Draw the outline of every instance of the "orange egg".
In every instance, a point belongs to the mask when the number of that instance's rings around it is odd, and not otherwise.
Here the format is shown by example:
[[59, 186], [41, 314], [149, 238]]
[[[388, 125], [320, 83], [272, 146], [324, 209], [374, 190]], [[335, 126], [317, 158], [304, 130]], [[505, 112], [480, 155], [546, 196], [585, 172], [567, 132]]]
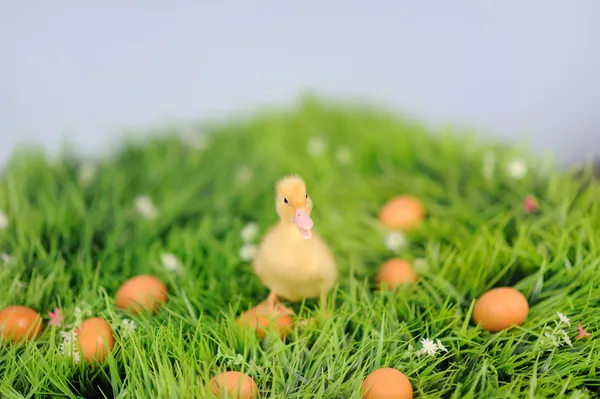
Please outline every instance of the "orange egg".
[[23, 340], [27, 341], [39, 337], [43, 330], [43, 320], [39, 313], [29, 307], [15, 305], [6, 307], [0, 311], [0, 337], [8, 341], [15, 342]]
[[117, 307], [131, 311], [137, 314], [144, 310], [155, 313], [162, 304], [166, 303], [168, 292], [167, 288], [163, 282], [155, 276], [147, 275], [140, 275], [127, 280], [117, 291], [115, 297], [115, 303]]
[[389, 289], [393, 289], [403, 284], [417, 281], [417, 276], [412, 267], [411, 263], [406, 260], [394, 258], [383, 263], [375, 277], [375, 282], [380, 289], [386, 288]]
[[398, 370], [391, 368], [381, 368], [374, 371], [367, 376], [363, 382], [361, 391], [363, 399], [412, 399], [413, 395], [412, 385], [406, 376]]
[[406, 196], [398, 196], [391, 199], [384, 205], [379, 214], [379, 219], [384, 226], [389, 228], [405, 230], [413, 229], [421, 223], [425, 216], [425, 211], [423, 206], [417, 198], [408, 195]]
[[500, 287], [489, 290], [476, 301], [473, 311], [472, 318], [475, 323], [480, 325], [484, 329], [494, 332], [509, 328], [515, 325], [521, 325], [527, 318], [529, 307], [527, 299], [522, 293], [511, 287]]
[[246, 375], [236, 371], [228, 371], [214, 377], [211, 381], [211, 389], [213, 394], [219, 398], [242, 399], [254, 399], [258, 393], [258, 387], [252, 378]]
[[255, 328], [259, 338], [263, 339], [269, 329], [275, 329], [283, 339], [287, 338], [291, 333], [292, 329], [293, 319], [291, 315], [271, 316], [259, 312], [257, 306], [245, 312], [240, 316], [239, 321], [243, 326]]
[[89, 318], [83, 322], [77, 331], [77, 340], [80, 346], [78, 349], [87, 362], [92, 362], [94, 359], [101, 363], [107, 356], [109, 351], [113, 349], [115, 342], [112, 329], [106, 320], [99, 318]]

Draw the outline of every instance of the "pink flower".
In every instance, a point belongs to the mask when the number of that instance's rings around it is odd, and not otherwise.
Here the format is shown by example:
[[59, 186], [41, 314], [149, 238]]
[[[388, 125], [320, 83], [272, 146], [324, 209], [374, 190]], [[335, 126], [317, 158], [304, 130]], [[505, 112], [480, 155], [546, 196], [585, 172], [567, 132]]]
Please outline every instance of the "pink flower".
[[62, 324], [62, 317], [60, 314], [60, 309], [55, 307], [54, 312], [48, 312], [50, 319], [48, 325], [55, 325], [59, 328]]
[[522, 204], [525, 211], [525, 213], [533, 213], [538, 211], [539, 209], [538, 203], [536, 198], [532, 195], [527, 195], [523, 200]]
[[582, 326], [583, 325], [579, 324], [578, 325], [579, 334], [575, 337], [576, 341], [577, 339], [581, 339], [586, 337], [590, 335], [590, 333], [585, 331]]

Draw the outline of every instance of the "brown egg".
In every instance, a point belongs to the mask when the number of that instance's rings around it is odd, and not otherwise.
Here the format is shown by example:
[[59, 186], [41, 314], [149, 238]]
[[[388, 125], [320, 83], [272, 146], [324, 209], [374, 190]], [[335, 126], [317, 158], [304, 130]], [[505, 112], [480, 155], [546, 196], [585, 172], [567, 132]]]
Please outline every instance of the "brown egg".
[[214, 377], [211, 381], [211, 389], [213, 394], [219, 398], [242, 399], [254, 399], [258, 393], [258, 387], [252, 378], [246, 375], [236, 371], [228, 371]]
[[161, 280], [154, 276], [148, 275], [140, 275], [127, 280], [117, 291], [115, 297], [115, 303], [117, 307], [131, 311], [137, 314], [144, 310], [155, 313], [162, 304], [166, 303], [168, 291], [166, 286]]
[[291, 315], [271, 316], [259, 313], [257, 307], [255, 307], [243, 313], [240, 317], [238, 321], [244, 326], [256, 329], [257, 334], [260, 339], [263, 339], [269, 329], [275, 329], [283, 339], [287, 338], [291, 333], [292, 329], [293, 319]]
[[29, 307], [15, 305], [6, 307], [0, 311], [0, 337], [8, 341], [15, 342], [23, 340], [27, 341], [39, 337], [43, 330], [43, 320], [39, 313]]
[[362, 399], [412, 399], [413, 395], [412, 385], [406, 376], [398, 370], [391, 368], [380, 368], [369, 374], [365, 379], [362, 385]]
[[425, 211], [423, 206], [417, 198], [408, 195], [406, 196], [398, 196], [391, 199], [385, 204], [379, 214], [379, 219], [384, 226], [389, 228], [405, 230], [409, 230], [415, 228], [421, 223], [425, 216]]
[[383, 263], [375, 277], [376, 285], [381, 289], [385, 288], [390, 289], [394, 289], [400, 285], [412, 282], [413, 283], [417, 281], [417, 276], [412, 267], [411, 263], [403, 259], [393, 258]]
[[500, 287], [489, 290], [476, 301], [473, 311], [472, 317], [474, 322], [489, 331], [494, 332], [509, 328], [514, 325], [521, 325], [527, 318], [529, 307], [527, 299], [522, 293], [511, 287]]
[[109, 351], [113, 349], [115, 342], [112, 329], [106, 320], [99, 318], [89, 318], [83, 322], [77, 331], [77, 340], [80, 346], [79, 349], [81, 354], [88, 363], [93, 361], [94, 359], [101, 363], [107, 356]]

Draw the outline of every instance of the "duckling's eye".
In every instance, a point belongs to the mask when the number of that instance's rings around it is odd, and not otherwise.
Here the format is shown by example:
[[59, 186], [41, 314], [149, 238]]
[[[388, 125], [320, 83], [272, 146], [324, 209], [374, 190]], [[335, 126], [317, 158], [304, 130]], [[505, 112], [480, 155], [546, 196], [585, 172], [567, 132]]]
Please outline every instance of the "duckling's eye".
[[288, 204], [288, 199], [284, 197], [284, 203], [287, 204]]
[[306, 199], [308, 199], [308, 194], [306, 194]]

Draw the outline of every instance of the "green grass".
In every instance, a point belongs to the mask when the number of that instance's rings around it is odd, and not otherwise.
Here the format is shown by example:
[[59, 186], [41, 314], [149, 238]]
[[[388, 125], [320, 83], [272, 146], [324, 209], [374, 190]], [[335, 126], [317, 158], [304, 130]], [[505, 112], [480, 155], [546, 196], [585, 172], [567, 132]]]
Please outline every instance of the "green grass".
[[[9, 216], [10, 226], [0, 232], [0, 252], [11, 254], [14, 264], [0, 263], [0, 308], [13, 304], [29, 305], [43, 315], [60, 306], [67, 324], [72, 323], [76, 306], [108, 320], [116, 327], [116, 348], [103, 365], [88, 367], [61, 354], [59, 329], [49, 326], [34, 344], [0, 347], [0, 396], [10, 398], [66, 397], [175, 398], [201, 397], [201, 385], [221, 370], [240, 370], [254, 377], [264, 398], [358, 398], [361, 381], [375, 367], [396, 367], [408, 376], [419, 398], [515, 398], [598, 397], [600, 356], [595, 332], [600, 325], [600, 234], [600, 187], [546, 166], [517, 149], [481, 142], [475, 137], [443, 131], [433, 135], [417, 122], [399, 119], [384, 112], [307, 100], [292, 110], [263, 113], [243, 121], [207, 127], [209, 145], [203, 150], [193, 149], [170, 130], [148, 141], [125, 143], [119, 151], [97, 162], [97, 173], [89, 185], [78, 182], [78, 159], [68, 155], [54, 163], [35, 153], [16, 155], [4, 173], [0, 188], [0, 208]], [[240, 259], [241, 229], [249, 222], [257, 222], [262, 233], [277, 220], [273, 202], [275, 180], [288, 173], [301, 174], [315, 203], [313, 218], [316, 227], [333, 249], [340, 267], [339, 285], [329, 300], [331, 318], [315, 328], [294, 332], [287, 342], [271, 337], [262, 342], [252, 334], [235, 329], [233, 322], [242, 311], [264, 299], [268, 292], [254, 276], [249, 263]], [[522, 327], [495, 334], [479, 330], [470, 320], [474, 300], [488, 289], [503, 285], [513, 286], [527, 295], [531, 313]], [[407, 237], [410, 243], [396, 254], [387, 249], [375, 216], [386, 199], [405, 192], [420, 197], [429, 212], [425, 224]], [[114, 308], [114, 292], [125, 279], [144, 272], [158, 275], [170, 288], [169, 302], [154, 316], [134, 316]], [[374, 292], [371, 281], [380, 264], [391, 256], [419, 259], [419, 283], [393, 292]], [[559, 311], [570, 317], [572, 326], [564, 328], [574, 343], [549, 350], [541, 344], [545, 325], [553, 327]], [[134, 198], [147, 194], [160, 210], [157, 220], [146, 220], [134, 210]], [[434, 357], [416, 356], [422, 338], [439, 339], [449, 350]], [[516, 156], [528, 159], [529, 173], [518, 181], [508, 176], [504, 165]], [[182, 273], [169, 272], [159, 263], [162, 252], [174, 253], [182, 262]], [[324, 155], [315, 157], [307, 153], [307, 141], [316, 136], [324, 136], [327, 146]], [[526, 216], [520, 202], [526, 194], [534, 194], [540, 202], [540, 212]], [[482, 176], [483, 159], [490, 150], [496, 155], [493, 178]], [[352, 162], [340, 164], [334, 153], [342, 144], [351, 147]], [[138, 323], [135, 333], [127, 338], [119, 327], [124, 317]], [[294, 308], [304, 317], [319, 311], [314, 300]], [[244, 164], [255, 172], [249, 184], [235, 177]], [[577, 323], [582, 323], [593, 336], [575, 341]]]

